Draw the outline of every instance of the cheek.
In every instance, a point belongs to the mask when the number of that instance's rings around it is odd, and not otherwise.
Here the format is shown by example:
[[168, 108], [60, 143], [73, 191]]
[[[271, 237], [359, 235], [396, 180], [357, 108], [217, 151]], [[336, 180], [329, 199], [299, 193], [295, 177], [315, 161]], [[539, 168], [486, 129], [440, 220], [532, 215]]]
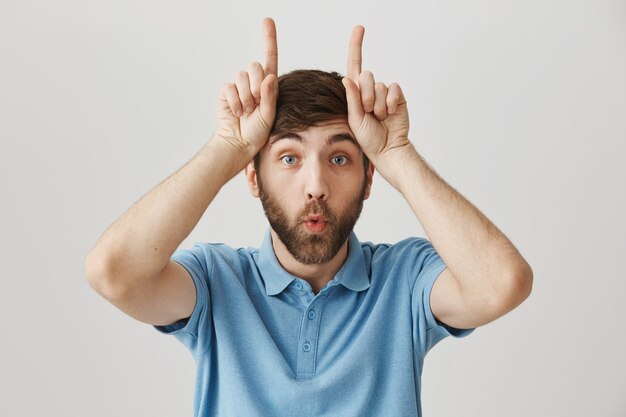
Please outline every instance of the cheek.
[[304, 190], [302, 178], [297, 175], [280, 175], [280, 173], [275, 173], [270, 179], [263, 175], [263, 189], [271, 194], [280, 204], [284, 208], [292, 212], [302, 200], [304, 194]]
[[285, 215], [290, 218], [292, 218], [298, 214], [302, 208], [297, 206], [297, 199], [293, 198], [289, 198], [290, 192], [284, 188], [279, 187], [275, 188], [276, 184], [274, 184], [270, 187], [267, 186], [265, 182], [263, 184], [263, 193], [267, 195], [272, 201], [275, 206]]
[[354, 194], [360, 192], [363, 185], [365, 179], [364, 174], [360, 171], [361, 172], [357, 171], [346, 174], [334, 181], [335, 189], [335, 194], [339, 193], [340, 195], [349, 196]]

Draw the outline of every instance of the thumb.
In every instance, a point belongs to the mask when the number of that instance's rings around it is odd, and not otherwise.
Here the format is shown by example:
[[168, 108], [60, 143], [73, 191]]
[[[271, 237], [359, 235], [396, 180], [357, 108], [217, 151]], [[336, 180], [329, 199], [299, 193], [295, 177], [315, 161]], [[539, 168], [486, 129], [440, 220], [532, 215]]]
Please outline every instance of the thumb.
[[358, 126], [363, 118], [365, 113], [362, 104], [358, 87], [351, 79], [345, 77], [341, 80], [343, 84], [346, 89], [346, 93], [348, 108], [348, 122], [353, 125]]
[[278, 80], [275, 74], [268, 74], [260, 86], [260, 94], [261, 98], [260, 103], [260, 115], [264, 121], [268, 123], [270, 128], [273, 124], [276, 112], [276, 103], [278, 92]]

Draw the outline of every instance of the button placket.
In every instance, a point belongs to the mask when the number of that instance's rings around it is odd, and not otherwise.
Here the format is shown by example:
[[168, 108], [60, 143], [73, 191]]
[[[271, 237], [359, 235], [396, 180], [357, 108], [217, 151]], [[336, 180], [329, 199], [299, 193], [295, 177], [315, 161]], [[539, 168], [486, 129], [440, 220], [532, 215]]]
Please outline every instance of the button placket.
[[316, 356], [319, 348], [318, 344], [318, 340], [321, 312], [327, 295], [320, 293], [304, 312], [301, 323], [300, 336], [298, 344], [297, 379], [309, 379], [313, 377], [315, 373]]
[[295, 281], [294, 286], [296, 294], [300, 298], [302, 305], [307, 306], [315, 297], [309, 285], [299, 281]]

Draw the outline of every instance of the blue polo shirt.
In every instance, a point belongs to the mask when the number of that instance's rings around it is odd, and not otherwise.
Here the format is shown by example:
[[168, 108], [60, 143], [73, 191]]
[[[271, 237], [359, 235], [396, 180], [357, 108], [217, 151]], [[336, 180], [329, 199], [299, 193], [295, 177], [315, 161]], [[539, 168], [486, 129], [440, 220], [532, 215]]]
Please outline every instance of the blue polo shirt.
[[221, 243], [197, 243], [190, 249], [178, 249], [171, 258], [187, 269], [196, 285], [197, 300], [191, 316], [170, 325], [154, 326], [159, 332], [173, 335], [189, 349], [197, 365], [194, 399], [194, 415], [200, 417], [219, 416], [272, 417], [317, 416], [349, 417], [378, 416], [421, 416], [420, 388], [424, 357], [431, 348], [446, 336], [465, 337], [475, 329], [453, 329], [436, 320], [430, 308], [429, 297], [435, 279], [446, 266], [429, 241], [422, 238], [409, 238], [394, 244], [360, 243], [353, 231], [350, 236], [347, 259], [334, 277], [316, 296], [307, 281], [290, 274], [281, 267], [274, 253], [269, 228], [260, 248], [233, 248]]

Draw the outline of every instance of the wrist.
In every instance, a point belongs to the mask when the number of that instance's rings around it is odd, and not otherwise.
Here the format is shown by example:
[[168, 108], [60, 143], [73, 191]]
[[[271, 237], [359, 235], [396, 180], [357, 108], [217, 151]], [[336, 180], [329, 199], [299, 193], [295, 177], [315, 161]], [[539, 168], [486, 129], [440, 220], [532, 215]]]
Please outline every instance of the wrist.
[[240, 139], [233, 138], [229, 136], [225, 136], [216, 132], [207, 144], [207, 145], [220, 150], [218, 151], [228, 153], [233, 157], [238, 160], [243, 158], [249, 161], [251, 159], [255, 156], [259, 149], [254, 145], [246, 142]]
[[391, 149], [383, 154], [371, 159], [378, 172], [395, 188], [402, 193], [402, 187], [408, 176], [407, 173], [414, 167], [415, 161], [421, 158], [412, 144], [409, 141], [407, 144], [397, 148]]
[[257, 151], [250, 145], [246, 146], [237, 141], [226, 139], [218, 135], [214, 135], [205, 145], [201, 152], [210, 156], [213, 164], [221, 167], [220, 171], [224, 175], [223, 182], [227, 182], [239, 173], [254, 157]]

